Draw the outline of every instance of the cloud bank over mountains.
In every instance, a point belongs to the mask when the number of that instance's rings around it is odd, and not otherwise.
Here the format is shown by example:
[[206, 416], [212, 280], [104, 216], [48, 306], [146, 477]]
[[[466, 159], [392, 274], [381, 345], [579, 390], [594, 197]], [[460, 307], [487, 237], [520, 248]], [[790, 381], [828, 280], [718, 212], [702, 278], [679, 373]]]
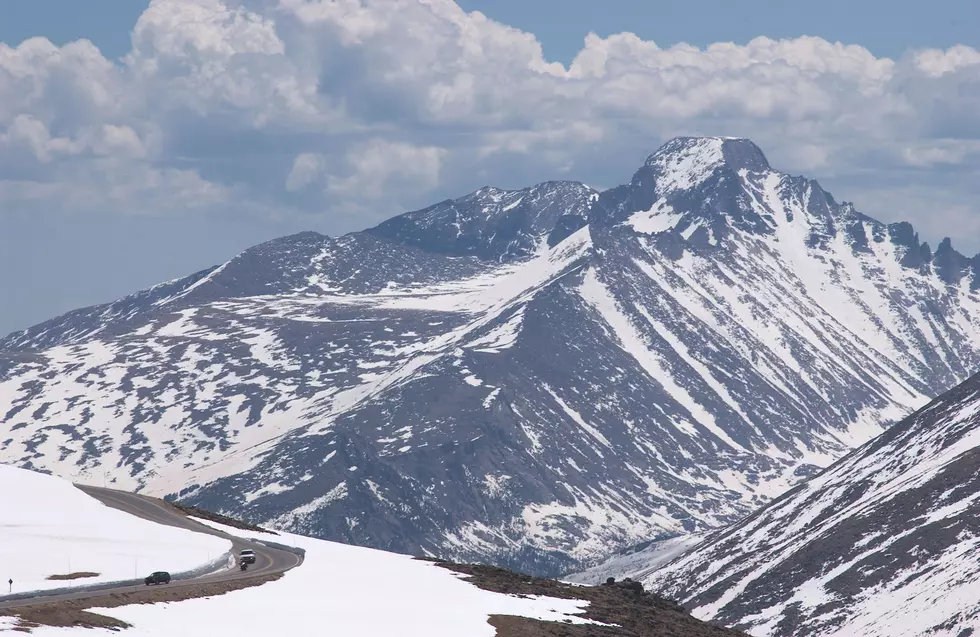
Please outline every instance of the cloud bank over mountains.
[[864, 48], [810, 37], [776, 41], [761, 36], [745, 45], [718, 43], [703, 49], [682, 45], [663, 49], [628, 32], [603, 38], [590, 33], [569, 68], [546, 59], [535, 36], [462, 9], [449, 0], [154, 0], [134, 28], [130, 54], [111, 62], [87, 40], [57, 47], [42, 37], [0, 47], [0, 210], [85, 212], [90, 210], [149, 215], [182, 212], [306, 218], [319, 229], [342, 231], [362, 227], [398, 211], [488, 184], [518, 186], [549, 178], [581, 179], [600, 187], [669, 137], [679, 134], [747, 135], [766, 148], [775, 164], [834, 183], [856, 185], [839, 194], [874, 215], [914, 220], [925, 232], [980, 231], [980, 216], [971, 207], [980, 159], [980, 52], [968, 47], [911, 51], [898, 60], [877, 58]]

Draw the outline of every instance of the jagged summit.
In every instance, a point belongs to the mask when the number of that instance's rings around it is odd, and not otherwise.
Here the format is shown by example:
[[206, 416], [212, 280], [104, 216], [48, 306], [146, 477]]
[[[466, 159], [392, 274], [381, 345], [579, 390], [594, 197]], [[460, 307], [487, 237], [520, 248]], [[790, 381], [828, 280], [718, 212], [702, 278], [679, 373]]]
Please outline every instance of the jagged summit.
[[603, 192], [596, 207], [596, 213], [589, 218], [609, 227], [627, 222], [642, 231], [658, 233], [691, 229], [695, 244], [717, 246], [733, 228], [755, 233], [771, 233], [771, 224], [752, 202], [747, 191], [749, 180], [757, 183], [769, 175], [783, 176], [773, 171], [761, 149], [748, 139], [713, 137], [678, 137], [669, 141], [647, 159], [628, 184]]
[[[814, 179], [790, 175], [771, 167], [762, 150], [750, 139], [723, 137], [674, 137], [650, 156], [628, 184], [602, 192], [589, 220], [604, 226], [629, 225], [642, 234], [657, 235], [662, 241], [675, 240], [670, 253], [680, 257], [685, 248], [721, 247], [733, 231], [772, 237], [783, 235], [782, 242], [800, 233], [807, 248], [824, 250], [840, 235], [855, 252], [869, 252], [869, 245], [887, 240], [899, 248], [894, 257], [904, 268], [936, 273], [945, 284], [957, 285], [966, 277], [971, 276], [971, 289], [980, 289], [980, 255], [970, 258], [956, 251], [947, 238], [934, 253], [908, 221], [886, 224], [856, 210], [852, 202], [839, 202]], [[795, 213], [782, 213], [787, 206], [798, 209]], [[676, 234], [684, 238], [684, 243], [676, 242]]]

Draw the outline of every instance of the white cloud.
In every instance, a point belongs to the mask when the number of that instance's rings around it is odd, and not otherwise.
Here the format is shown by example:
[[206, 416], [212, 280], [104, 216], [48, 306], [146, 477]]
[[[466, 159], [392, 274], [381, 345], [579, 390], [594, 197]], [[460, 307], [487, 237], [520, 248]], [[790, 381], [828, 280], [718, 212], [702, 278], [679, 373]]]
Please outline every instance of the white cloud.
[[4, 132], [0, 132], [0, 147], [11, 156], [25, 155], [43, 164], [49, 163], [57, 159], [82, 154], [88, 152], [97, 156], [142, 157], [147, 153], [138, 135], [130, 127], [107, 124], [78, 129], [75, 138], [61, 137], [53, 137], [45, 124], [33, 116], [21, 114], [16, 116]]
[[18, 114], [7, 128], [6, 132], [0, 135], [0, 145], [9, 153], [25, 152], [39, 162], [45, 163], [51, 160], [52, 153], [60, 151], [71, 152], [71, 144], [65, 140], [52, 139], [50, 133], [44, 123], [30, 115]]
[[100, 127], [90, 131], [88, 143], [92, 149], [93, 153], [97, 155], [139, 158], [146, 156], [147, 152], [142, 141], [137, 133], [128, 125], [105, 124]]
[[157, 168], [141, 162], [132, 162], [125, 158], [103, 157], [85, 163], [71, 162], [60, 164], [56, 169], [40, 178], [27, 179], [11, 178], [0, 180], [0, 199], [10, 211], [48, 212], [54, 204], [62, 211], [76, 213], [88, 211], [113, 210], [133, 215], [157, 215], [191, 211], [199, 213], [225, 210], [236, 195], [244, 200], [243, 194], [235, 189], [205, 180], [195, 171], [172, 168]]
[[[864, 48], [807, 37], [781, 41], [760, 37], [743, 46], [721, 43], [701, 49], [685, 45], [662, 48], [631, 34], [589, 35], [569, 68], [547, 61], [535, 36], [461, 9], [451, 0], [153, 0], [133, 31], [133, 49], [121, 64], [110, 62], [85, 40], [58, 47], [40, 37], [0, 51], [0, 205], [51, 197], [50, 205], [133, 211], [166, 209], [158, 199], [203, 210], [237, 205], [256, 214], [318, 214], [362, 208], [388, 212], [467, 190], [475, 182], [524, 185], [531, 175], [613, 183], [626, 181], [645, 153], [673, 134], [728, 134], [754, 137], [780, 168], [830, 177], [860, 171], [869, 192], [901, 179], [901, 171], [978, 170], [980, 159], [970, 139], [980, 139], [980, 52], [966, 46], [912, 52], [898, 60], [877, 58]], [[883, 214], [913, 217], [924, 214], [895, 198]], [[952, 182], [938, 179], [919, 183], [924, 196]], [[964, 180], [959, 202], [976, 195]]]
[[390, 197], [390, 189], [411, 194], [429, 191], [438, 184], [443, 157], [447, 151], [431, 146], [420, 147], [400, 142], [391, 142], [381, 139], [374, 139], [353, 149], [347, 158], [347, 169], [344, 175], [327, 175], [327, 190], [330, 194], [350, 200], [383, 200]]
[[955, 165], [963, 163], [971, 152], [975, 152], [980, 149], [980, 145], [968, 141], [936, 140], [936, 142], [927, 142], [908, 146], [902, 149], [902, 158], [908, 165], [923, 168], [932, 168], [942, 164]]
[[931, 77], [939, 77], [966, 67], [974, 66], [980, 64], [980, 53], [970, 47], [959, 45], [946, 50], [929, 50], [921, 51], [914, 55], [914, 62], [917, 68]]
[[312, 184], [319, 178], [321, 178], [325, 165], [325, 159], [323, 155], [315, 153], [302, 153], [295, 158], [291, 169], [286, 181], [286, 189], [291, 192], [302, 190]]

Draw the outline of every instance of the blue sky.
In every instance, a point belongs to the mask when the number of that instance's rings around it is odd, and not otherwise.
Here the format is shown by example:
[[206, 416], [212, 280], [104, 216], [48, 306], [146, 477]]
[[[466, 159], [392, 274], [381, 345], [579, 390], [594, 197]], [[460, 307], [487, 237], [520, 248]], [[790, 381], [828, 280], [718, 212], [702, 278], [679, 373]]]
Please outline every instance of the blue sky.
[[[603, 0], [462, 0], [457, 3], [467, 11], [479, 10], [494, 19], [536, 34], [549, 58], [568, 63], [580, 49], [584, 35], [592, 30], [602, 36], [627, 30], [664, 45], [685, 42], [699, 46], [722, 41], [746, 42], [759, 35], [780, 38], [814, 35], [833, 41], [861, 44], [878, 56], [898, 57], [910, 48], [927, 47], [946, 48], [955, 44], [980, 45], [980, 4], [969, 0], [936, 0], [928, 3], [917, 0], [823, 0], [819, 2], [784, 0]], [[117, 58], [129, 51], [130, 31], [149, 1], [143, 0], [5, 0], [0, 5], [0, 40], [9, 44], [40, 34], [59, 44], [83, 37], [93, 40], [108, 58]]]
[[14, 45], [29, 37], [44, 36], [59, 45], [85, 37], [95, 42], [107, 57], [116, 58], [128, 53], [130, 42], [130, 32], [142, 12], [149, 4], [148, 0], [5, 0], [0, 6], [0, 41]]
[[[723, 0], [458, 0], [380, 0], [318, 4], [315, 0], [153, 0], [91, 0], [1, 0], [0, 10], [0, 112], [0, 333], [22, 328], [72, 308], [103, 301], [215, 264], [258, 242], [308, 228], [333, 235], [362, 228], [394, 214], [490, 184], [514, 188], [550, 178], [577, 179], [603, 188], [626, 181], [647, 155], [675, 133], [751, 136], [779, 169], [815, 177], [838, 197], [885, 221], [910, 219], [932, 244], [948, 234], [963, 252], [980, 251], [980, 52], [980, 4], [961, 0], [936, 2]], [[21, 43], [34, 35], [52, 42]], [[672, 47], [682, 41], [700, 48]]]
[[980, 45], [980, 5], [969, 0], [939, 0], [931, 3], [918, 0], [815, 0], [608, 0], [601, 2], [582, 0], [464, 0], [458, 3], [467, 10], [479, 10], [496, 19], [534, 33], [544, 44], [546, 53], [558, 60], [569, 61], [581, 47], [583, 35], [591, 30], [603, 36], [626, 30], [663, 45], [685, 42], [702, 47], [715, 42], [732, 41], [743, 44], [760, 34], [776, 39], [812, 35], [832, 41], [860, 44], [879, 56], [898, 57], [911, 47], [948, 47], [954, 44]]

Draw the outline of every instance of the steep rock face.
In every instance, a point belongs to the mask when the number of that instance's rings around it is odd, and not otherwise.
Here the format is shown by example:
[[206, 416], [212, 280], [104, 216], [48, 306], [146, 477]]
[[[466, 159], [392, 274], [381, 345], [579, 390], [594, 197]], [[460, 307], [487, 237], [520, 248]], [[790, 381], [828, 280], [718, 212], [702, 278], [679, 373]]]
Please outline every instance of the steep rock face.
[[647, 583], [681, 597], [699, 618], [715, 619], [750, 630], [754, 635], [881, 636], [969, 635], [980, 628], [980, 611], [975, 597], [980, 568], [976, 558], [980, 540], [980, 376], [975, 376], [747, 519], [712, 536], [683, 557], [646, 578]]
[[118, 486], [169, 495], [303, 533], [401, 551], [486, 560], [552, 574], [652, 537], [709, 529], [735, 521], [967, 376], [980, 359], [980, 302], [974, 265], [947, 246], [926, 257], [913, 232], [876, 222], [834, 199], [814, 182], [772, 171], [758, 147], [746, 140], [681, 137], [653, 154], [628, 184], [600, 193], [579, 184], [555, 181], [519, 191], [487, 190], [394, 219], [371, 230], [334, 239], [309, 232], [255, 246], [224, 265], [99, 308], [83, 309], [0, 341], [0, 460], [101, 484], [105, 472]]

